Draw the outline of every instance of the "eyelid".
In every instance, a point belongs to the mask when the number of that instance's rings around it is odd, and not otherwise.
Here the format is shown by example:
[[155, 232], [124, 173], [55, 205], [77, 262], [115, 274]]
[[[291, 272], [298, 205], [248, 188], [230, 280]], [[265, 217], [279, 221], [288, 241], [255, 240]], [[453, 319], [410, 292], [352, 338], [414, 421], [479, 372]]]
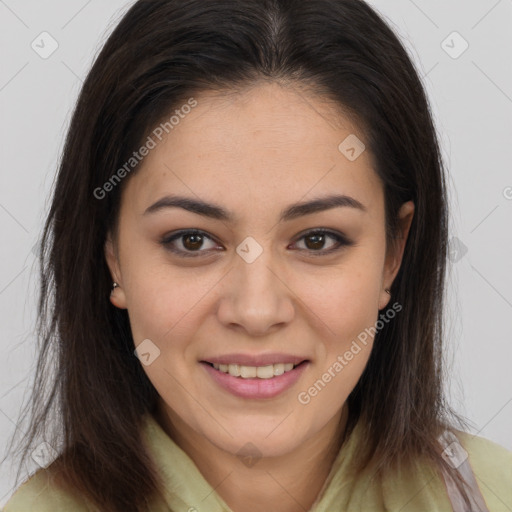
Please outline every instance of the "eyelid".
[[[326, 235], [337, 241], [338, 245], [334, 248], [328, 249], [313, 250], [309, 249], [299, 249], [300, 252], [306, 252], [313, 256], [322, 256], [337, 252], [343, 248], [355, 245], [355, 243], [344, 234], [327, 228], [318, 227], [307, 230], [299, 234], [291, 244], [295, 244], [302, 239], [310, 235], [317, 234]], [[163, 237], [160, 242], [166, 249], [182, 257], [199, 257], [203, 254], [211, 253], [212, 250], [185, 251], [178, 249], [172, 249], [171, 243], [185, 235], [199, 235], [212, 241], [216, 242], [215, 238], [210, 235], [207, 232], [193, 228], [189, 229], [183, 229]]]
[[215, 239], [207, 233], [201, 230], [193, 228], [180, 230], [169, 235], [164, 236], [160, 241], [160, 242], [166, 249], [175, 254], [181, 257], [197, 257], [207, 253], [212, 251], [210, 250], [185, 251], [178, 249], [174, 249], [171, 244], [176, 240], [186, 235], [200, 235], [203, 237], [215, 242]]
[[302, 249], [299, 251], [304, 251], [315, 257], [316, 256], [326, 256], [339, 251], [345, 247], [349, 247], [355, 245], [355, 242], [348, 238], [344, 233], [325, 228], [320, 227], [307, 230], [298, 235], [293, 243], [296, 243], [307, 236], [315, 234], [327, 235], [337, 241], [338, 245], [332, 249], [314, 250]]

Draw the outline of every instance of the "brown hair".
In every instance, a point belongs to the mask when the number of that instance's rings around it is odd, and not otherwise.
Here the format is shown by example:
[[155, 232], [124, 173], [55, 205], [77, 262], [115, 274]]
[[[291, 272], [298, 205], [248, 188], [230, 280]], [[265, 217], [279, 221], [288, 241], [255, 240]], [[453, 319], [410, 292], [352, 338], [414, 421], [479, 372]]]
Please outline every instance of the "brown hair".
[[94, 193], [126, 162], [154, 127], [186, 98], [205, 90], [225, 91], [244, 88], [262, 80], [303, 84], [339, 105], [358, 122], [384, 188], [388, 242], [392, 244], [397, 232], [397, 210], [408, 199], [416, 205], [400, 271], [390, 291], [404, 310], [377, 332], [370, 360], [349, 399], [349, 430], [359, 421], [364, 425], [366, 446], [360, 465], [373, 461], [380, 470], [388, 470], [405, 461], [425, 456], [438, 468], [457, 474], [442, 458], [437, 436], [456, 421], [463, 423], [444, 402], [442, 361], [443, 311], [448, 223], [444, 170], [430, 108], [420, 78], [399, 39], [376, 11], [360, 0], [139, 0], [129, 9], [101, 49], [83, 85], [68, 131], [40, 249], [41, 281], [38, 327], [41, 345], [30, 408], [30, 426], [22, 456], [26, 457], [36, 437], [43, 435], [59, 448], [58, 466], [63, 483], [105, 511], [144, 511], [159, 491], [159, 479], [141, 440], [141, 419], [144, 412], [153, 411], [157, 394], [135, 355], [127, 312], [113, 307], [108, 299], [112, 281], [104, 256], [105, 234], [116, 226], [124, 181], [100, 198]]

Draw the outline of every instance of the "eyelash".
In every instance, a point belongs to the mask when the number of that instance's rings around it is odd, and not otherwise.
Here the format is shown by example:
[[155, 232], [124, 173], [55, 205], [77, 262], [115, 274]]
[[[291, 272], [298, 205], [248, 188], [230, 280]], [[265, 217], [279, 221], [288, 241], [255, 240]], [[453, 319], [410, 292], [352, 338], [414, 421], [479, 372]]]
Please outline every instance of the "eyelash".
[[[343, 235], [332, 231], [321, 228], [317, 228], [319, 229], [311, 230], [304, 234], [293, 243], [295, 243], [312, 235], [326, 235], [336, 240], [339, 246], [326, 250], [299, 249], [302, 251], [310, 252], [313, 257], [329, 255], [340, 250], [344, 247], [354, 246], [354, 243]], [[214, 242], [213, 238], [208, 235], [204, 232], [199, 230], [192, 229], [190, 230], [183, 230], [163, 238], [160, 242], [166, 249], [176, 254], [180, 257], [199, 257], [203, 253], [208, 251], [203, 250], [193, 251], [186, 251], [173, 248], [172, 244], [174, 241], [187, 235], [200, 235]]]

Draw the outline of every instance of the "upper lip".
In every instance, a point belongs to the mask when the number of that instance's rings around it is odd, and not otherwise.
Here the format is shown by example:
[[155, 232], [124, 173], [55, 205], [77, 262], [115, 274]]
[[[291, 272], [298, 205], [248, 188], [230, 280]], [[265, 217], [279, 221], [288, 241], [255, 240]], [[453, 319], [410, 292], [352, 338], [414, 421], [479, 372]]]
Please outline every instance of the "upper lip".
[[283, 364], [290, 363], [296, 365], [308, 359], [301, 356], [296, 356], [288, 354], [278, 353], [268, 353], [266, 354], [253, 355], [245, 354], [228, 354], [220, 356], [210, 357], [202, 360], [203, 362], [219, 364], [237, 364], [245, 366], [267, 366], [267, 365], [283, 363]]

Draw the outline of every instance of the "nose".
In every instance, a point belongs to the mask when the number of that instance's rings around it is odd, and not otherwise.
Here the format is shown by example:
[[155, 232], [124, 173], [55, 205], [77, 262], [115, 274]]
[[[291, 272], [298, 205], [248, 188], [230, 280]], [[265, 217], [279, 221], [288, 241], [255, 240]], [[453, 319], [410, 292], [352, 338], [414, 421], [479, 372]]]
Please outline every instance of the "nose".
[[219, 321], [228, 328], [244, 331], [251, 336], [263, 336], [290, 323], [294, 317], [295, 311], [293, 293], [286, 282], [286, 277], [282, 271], [273, 269], [272, 259], [270, 250], [264, 250], [256, 260], [250, 263], [237, 256], [234, 262], [234, 266], [225, 278], [217, 314]]

